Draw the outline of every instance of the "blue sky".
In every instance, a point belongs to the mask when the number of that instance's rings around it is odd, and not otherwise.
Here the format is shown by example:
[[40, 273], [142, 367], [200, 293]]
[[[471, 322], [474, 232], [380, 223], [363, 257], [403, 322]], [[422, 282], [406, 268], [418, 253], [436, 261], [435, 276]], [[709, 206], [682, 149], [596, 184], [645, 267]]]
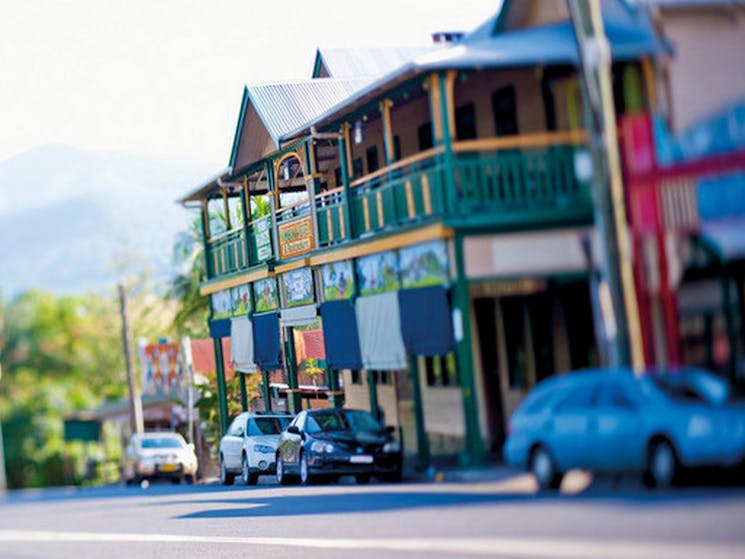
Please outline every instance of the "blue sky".
[[226, 166], [244, 83], [259, 83], [309, 77], [316, 47], [420, 45], [429, 43], [431, 31], [470, 30], [498, 10], [500, 0], [377, 0], [373, 3], [348, 0], [277, 0], [270, 2], [247, 0], [11, 0], [4, 4], [0, 24], [0, 161], [45, 143], [63, 143], [80, 148], [114, 150], [145, 154], [180, 154], [221, 166]]

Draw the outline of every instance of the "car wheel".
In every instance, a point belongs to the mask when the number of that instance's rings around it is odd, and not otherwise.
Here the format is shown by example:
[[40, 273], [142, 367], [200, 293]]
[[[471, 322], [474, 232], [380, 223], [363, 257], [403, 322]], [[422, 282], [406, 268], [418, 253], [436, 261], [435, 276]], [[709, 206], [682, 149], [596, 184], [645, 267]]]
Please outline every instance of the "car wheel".
[[397, 469], [392, 472], [384, 474], [381, 477], [383, 481], [388, 482], [398, 482], [402, 481], [402, 467], [399, 466]]
[[355, 477], [357, 484], [364, 485], [369, 483], [370, 481], [370, 474], [356, 474]]
[[278, 452], [276, 459], [276, 478], [279, 485], [288, 485], [289, 482], [288, 477], [285, 473], [283, 463]]
[[221, 484], [226, 486], [233, 485], [235, 476], [227, 470], [224, 460], [223, 456], [221, 454], [220, 459], [220, 480]]
[[537, 446], [533, 451], [531, 455], [530, 466], [530, 470], [536, 480], [540, 491], [559, 489], [563, 475], [558, 470], [552, 457], [547, 448], [543, 446]]
[[308, 461], [305, 453], [303, 451], [300, 456], [300, 462], [299, 466], [300, 480], [301, 485], [308, 486], [311, 482], [311, 474], [310, 476]]
[[242, 458], [241, 478], [244, 485], [248, 486], [251, 485], [256, 485], [258, 476], [250, 471], [248, 460], [246, 455], [244, 454]]
[[652, 487], [663, 488], [671, 486], [675, 481], [678, 470], [677, 458], [673, 446], [668, 440], [661, 439], [651, 443], [649, 447], [646, 469], [644, 477], [645, 486]]
[[187, 474], [184, 478], [187, 484], [194, 484], [195, 480], [195, 476], [192, 474]]

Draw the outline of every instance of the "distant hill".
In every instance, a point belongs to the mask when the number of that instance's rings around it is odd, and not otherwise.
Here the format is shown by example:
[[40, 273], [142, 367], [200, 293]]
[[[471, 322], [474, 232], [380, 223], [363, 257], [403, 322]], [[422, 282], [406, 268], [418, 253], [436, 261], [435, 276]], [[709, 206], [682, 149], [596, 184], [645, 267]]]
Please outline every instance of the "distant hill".
[[221, 170], [218, 165], [172, 156], [143, 156], [113, 152], [81, 150], [62, 145], [46, 145], [0, 162], [0, 293], [7, 297], [32, 288], [48, 290], [57, 293], [75, 293], [108, 288], [118, 280], [123, 261], [132, 262], [126, 269], [129, 275], [144, 267], [150, 268], [157, 279], [165, 279], [173, 275], [172, 250], [177, 233], [188, 229], [194, 215], [179, 205], [176, 200]]

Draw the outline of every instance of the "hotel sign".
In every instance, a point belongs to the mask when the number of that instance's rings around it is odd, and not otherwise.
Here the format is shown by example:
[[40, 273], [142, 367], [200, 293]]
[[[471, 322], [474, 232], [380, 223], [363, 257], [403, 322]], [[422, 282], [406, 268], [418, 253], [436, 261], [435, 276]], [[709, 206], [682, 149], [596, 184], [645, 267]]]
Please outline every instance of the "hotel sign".
[[292, 222], [278, 225], [279, 247], [279, 255], [281, 259], [287, 258], [308, 252], [314, 248], [314, 243], [312, 223], [311, 217], [303, 217]]

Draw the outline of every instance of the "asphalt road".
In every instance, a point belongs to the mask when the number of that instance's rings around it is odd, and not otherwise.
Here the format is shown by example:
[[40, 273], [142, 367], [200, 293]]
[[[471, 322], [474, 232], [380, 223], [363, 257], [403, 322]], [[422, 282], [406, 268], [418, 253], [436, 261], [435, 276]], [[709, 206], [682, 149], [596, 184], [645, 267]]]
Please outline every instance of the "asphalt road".
[[352, 482], [307, 487], [266, 485], [224, 488], [215, 484], [191, 486], [153, 483], [148, 487], [118, 487], [12, 492], [0, 499], [0, 559], [75, 558], [280, 558], [454, 558], [493, 557], [590, 559], [611, 558], [650, 559], [745, 558], [745, 487], [688, 487], [653, 493], [631, 483], [593, 482], [581, 472], [567, 479], [561, 495], [535, 495], [532, 479], [520, 474], [468, 482], [418, 483], [356, 485]]

